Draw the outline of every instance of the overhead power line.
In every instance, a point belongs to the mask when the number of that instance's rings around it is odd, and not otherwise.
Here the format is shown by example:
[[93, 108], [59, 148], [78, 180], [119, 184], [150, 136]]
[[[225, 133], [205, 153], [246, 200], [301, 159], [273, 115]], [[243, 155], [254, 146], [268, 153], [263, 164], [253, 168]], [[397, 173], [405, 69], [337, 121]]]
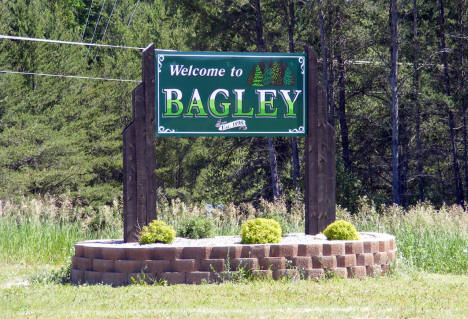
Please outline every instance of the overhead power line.
[[[101, 18], [104, 6], [105, 6], [106, 0], [104, 0], [100, 10], [99, 15], [97, 21], [95, 25], [94, 31], [91, 39], [91, 42], [93, 42], [96, 31]], [[89, 46], [88, 49], [89, 51]]]
[[89, 8], [87, 17], [85, 25], [85, 27], [82, 34], [81, 41], [83, 41], [86, 29], [87, 28], [90, 15], [92, 8], [92, 7], [94, 0], [92, 0]]
[[[82, 42], [67, 41], [59, 40], [55, 40], [36, 38], [27, 37], [19, 36], [4, 35], [0, 35], [0, 39], [4, 39], [24, 41], [40, 42], [47, 43], [63, 44], [74, 45], [78, 45], [92, 47], [104, 47], [124, 49], [144, 50], [146, 48], [138, 47], [127, 46], [117, 45], [101, 44]], [[165, 51], [169, 51], [171, 50], [167, 50]]]
[[44, 73], [30, 72], [15, 71], [7, 70], [0, 70], [0, 73], [7, 74], [33, 75], [42, 76], [61, 78], [70, 78], [75, 79], [94, 80], [109, 81], [126, 82], [133, 82], [140, 83], [141, 81], [142, 80], [122, 79], [113, 78], [95, 77], [85, 76], [75, 75], [53, 74]]

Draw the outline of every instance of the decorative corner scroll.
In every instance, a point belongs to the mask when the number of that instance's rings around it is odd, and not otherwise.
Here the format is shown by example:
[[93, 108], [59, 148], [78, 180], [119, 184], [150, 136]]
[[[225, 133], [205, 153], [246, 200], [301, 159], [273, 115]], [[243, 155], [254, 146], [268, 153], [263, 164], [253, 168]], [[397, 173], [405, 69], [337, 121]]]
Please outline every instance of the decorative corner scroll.
[[158, 129], [158, 133], [162, 134], [167, 133], [175, 133], [175, 130], [173, 129], [166, 128], [163, 126], [159, 126]]
[[304, 126], [300, 126], [299, 128], [289, 129], [289, 133], [304, 133], [305, 131], [305, 130]]
[[301, 70], [301, 74], [303, 74], [304, 76], [305, 70], [305, 61], [304, 57], [300, 57], [299, 56], [298, 61], [300, 64]]
[[164, 55], [158, 55], [158, 73], [160, 73], [162, 68], [162, 62], [164, 61], [165, 57]]

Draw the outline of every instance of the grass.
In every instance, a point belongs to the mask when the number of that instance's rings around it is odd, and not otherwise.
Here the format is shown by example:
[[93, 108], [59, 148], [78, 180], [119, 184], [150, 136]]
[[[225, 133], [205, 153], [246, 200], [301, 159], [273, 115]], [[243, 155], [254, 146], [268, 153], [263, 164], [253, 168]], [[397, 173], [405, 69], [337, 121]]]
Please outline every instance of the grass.
[[[339, 208], [337, 212], [338, 218], [349, 220], [355, 224], [359, 231], [379, 231], [396, 235], [398, 250], [398, 271], [390, 276], [360, 280], [329, 279], [316, 282], [306, 281], [257, 281], [195, 286], [157, 286], [137, 285], [115, 288], [101, 285], [91, 286], [75, 286], [57, 283], [66, 269], [75, 242], [87, 239], [121, 237], [121, 208], [118, 204], [93, 210], [75, 207], [62, 201], [58, 204], [56, 199], [30, 200], [25, 199], [19, 203], [9, 202], [0, 209], [0, 318], [7, 318], [201, 318], [416, 318], [467, 318], [468, 311], [468, 214], [456, 206], [437, 208], [427, 204], [418, 205], [405, 211], [397, 207], [381, 207], [377, 209], [364, 200], [358, 213], [352, 215]], [[292, 231], [300, 229], [304, 210], [296, 209], [287, 213], [283, 204], [263, 202], [261, 207], [228, 205], [224, 210], [207, 211], [200, 207], [175, 201], [159, 205], [158, 217], [175, 225], [192, 216], [208, 216], [215, 221], [217, 235], [238, 233], [240, 223], [253, 216], [278, 216]]]
[[286, 318], [465, 318], [468, 311], [468, 276], [462, 276], [418, 273], [411, 275], [399, 275], [361, 280], [354, 279], [350, 280], [334, 279], [315, 282], [311, 281], [266, 281], [194, 286], [187, 285], [165, 286], [151, 286], [137, 285], [115, 288], [100, 285], [92, 286], [80, 286], [45, 284], [4, 288], [0, 288], [0, 312], [3, 318], [21, 318], [25, 317], [42, 318]]

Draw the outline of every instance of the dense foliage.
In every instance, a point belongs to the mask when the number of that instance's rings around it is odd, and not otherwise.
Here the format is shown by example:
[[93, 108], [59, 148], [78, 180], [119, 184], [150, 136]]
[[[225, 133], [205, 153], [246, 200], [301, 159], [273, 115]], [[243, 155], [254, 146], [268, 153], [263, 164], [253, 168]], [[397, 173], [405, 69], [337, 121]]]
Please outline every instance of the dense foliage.
[[353, 224], [349, 222], [342, 220], [337, 220], [326, 227], [323, 233], [327, 238], [329, 240], [359, 240], [360, 237]]
[[241, 243], [246, 244], [258, 244], [275, 243], [279, 243], [281, 239], [282, 235], [282, 231], [280, 226], [278, 222], [272, 219], [260, 218], [249, 220], [243, 223], [241, 229]]
[[[75, 204], [109, 204], [122, 193], [122, 131], [131, 119], [131, 91], [138, 83], [61, 78], [0, 73], [0, 197], [69, 193]], [[144, 47], [152, 42], [159, 48], [182, 50], [241, 51], [302, 51], [303, 45], [309, 45], [322, 56], [321, 37], [317, 1], [272, 0], [250, 1], [122, 0], [117, 2], [100, 0], [52, 0], [11, 1], [1, 0], [0, 5], [0, 34]], [[398, 86], [399, 110], [399, 176], [400, 204], [409, 205], [427, 199], [438, 205], [468, 200], [468, 149], [466, 119], [467, 93], [465, 84], [467, 65], [466, 59], [467, 1], [414, 1], [398, 2], [399, 81]], [[389, 77], [390, 37], [388, 1], [377, 0], [321, 1], [325, 47], [327, 51], [326, 67], [329, 98], [330, 121], [337, 129], [337, 200], [340, 205], [356, 211], [359, 197], [366, 195], [378, 205], [392, 200], [392, 149]], [[261, 198], [273, 199], [267, 142], [265, 138], [160, 138], [156, 140], [158, 185], [169, 199], [177, 197], [185, 201], [219, 204], [251, 202], [258, 208]], [[129, 49], [89, 48], [81, 46], [20, 41], [0, 40], [0, 70], [5, 70], [139, 80], [141, 76], [141, 52]], [[296, 166], [292, 147], [295, 142], [301, 155], [305, 146], [303, 139], [274, 138], [281, 193], [288, 209], [301, 197], [304, 164], [301, 156]]]
[[164, 243], [168, 244], [172, 243], [175, 238], [176, 232], [172, 226], [168, 225], [163, 221], [154, 220], [147, 225], [148, 226], [143, 226], [142, 230], [140, 233], [140, 237], [139, 242], [142, 244], [160, 243]]
[[214, 224], [211, 218], [194, 216], [186, 220], [183, 220], [179, 226], [178, 235], [182, 237], [194, 239], [214, 237]]

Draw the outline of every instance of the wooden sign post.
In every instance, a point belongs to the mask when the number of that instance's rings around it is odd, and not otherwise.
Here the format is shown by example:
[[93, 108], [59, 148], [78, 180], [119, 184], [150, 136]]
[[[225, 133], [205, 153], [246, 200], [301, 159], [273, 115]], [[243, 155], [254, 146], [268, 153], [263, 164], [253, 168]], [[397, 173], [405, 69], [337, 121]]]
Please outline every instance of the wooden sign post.
[[306, 51], [308, 58], [308, 128], [308, 132], [305, 143], [305, 192], [304, 196], [305, 206], [305, 234], [317, 234], [321, 232], [331, 223], [335, 220], [336, 190], [335, 143], [335, 129], [327, 122], [326, 115], [327, 111], [323, 89], [318, 86], [317, 71], [317, 55], [307, 46]]
[[156, 160], [154, 143], [155, 139], [155, 82], [154, 45], [152, 44], [143, 51], [142, 64], [142, 75], [143, 81], [132, 91], [133, 121], [125, 129], [123, 133], [123, 176], [124, 242], [137, 242], [141, 228], [156, 218], [156, 178], [155, 174]]
[[[156, 160], [154, 143], [156, 136], [215, 136], [219, 135], [242, 136], [306, 136], [305, 163], [305, 234], [317, 234], [335, 219], [335, 137], [333, 127], [327, 122], [323, 91], [317, 84], [317, 55], [306, 47], [306, 57], [302, 54], [169, 52], [156, 51], [152, 44], [143, 51], [142, 64], [142, 83], [133, 90], [133, 122], [123, 131], [123, 166], [124, 242], [137, 242], [140, 229], [156, 218]], [[209, 97], [208, 102], [200, 96]]]

